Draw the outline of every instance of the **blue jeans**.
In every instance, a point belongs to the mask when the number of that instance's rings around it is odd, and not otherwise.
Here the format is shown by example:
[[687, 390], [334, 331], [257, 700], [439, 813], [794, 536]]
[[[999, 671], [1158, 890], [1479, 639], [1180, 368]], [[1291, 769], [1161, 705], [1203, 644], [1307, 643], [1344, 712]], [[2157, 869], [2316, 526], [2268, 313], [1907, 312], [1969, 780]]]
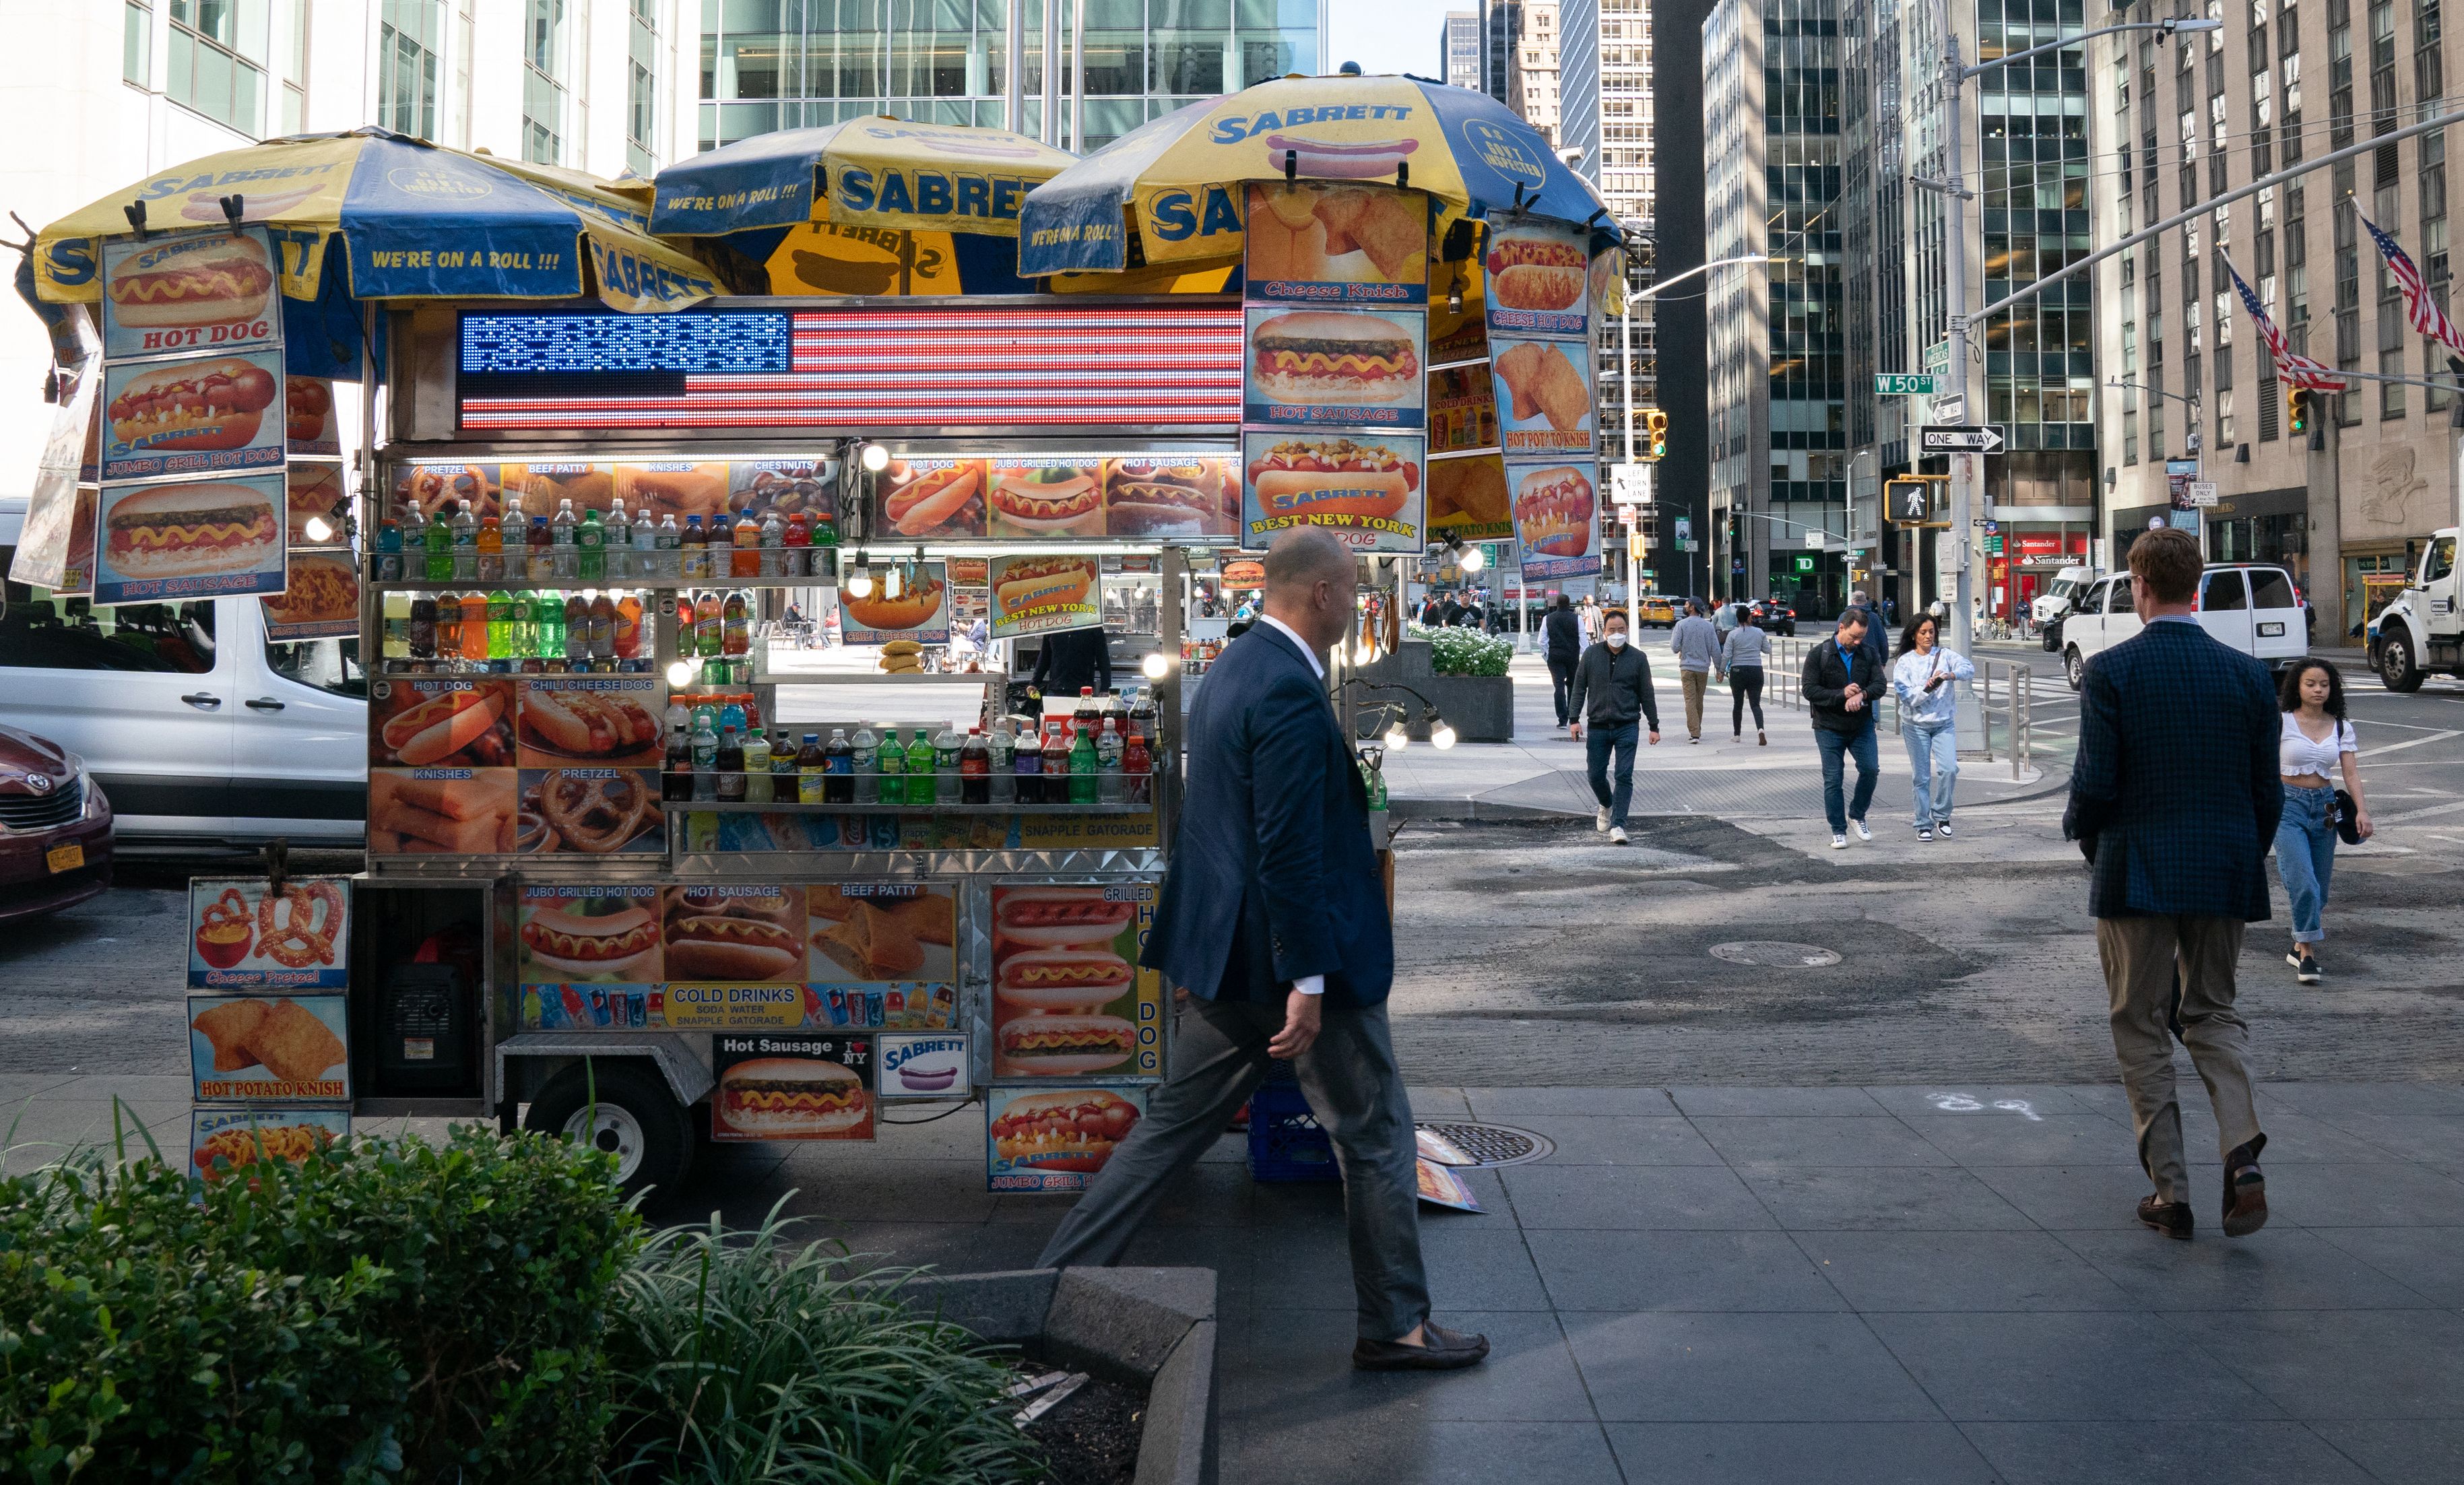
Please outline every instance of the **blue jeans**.
[[2299, 945], [2323, 941], [2322, 913], [2327, 900], [2338, 835], [2327, 817], [2335, 799], [2333, 787], [2303, 788], [2288, 786], [2283, 789], [2284, 807], [2274, 841], [2278, 873], [2289, 897], [2294, 927], [2293, 941]]
[[1910, 722], [1903, 724], [1903, 736], [1911, 765], [1915, 823], [1921, 828], [1950, 821], [1954, 785], [1958, 775], [1956, 725], [1954, 719], [1937, 722]]
[[[1825, 812], [1834, 835], [1845, 834], [1849, 819], [1864, 820], [1879, 780], [1879, 759], [1875, 730], [1870, 721], [1855, 733], [1843, 734], [1816, 727], [1815, 733], [1823, 770]], [[1843, 806], [1844, 758], [1853, 754], [1859, 768], [1853, 804]]]
[[[1587, 767], [1590, 785], [1598, 803], [1610, 811], [1611, 825], [1621, 828], [1626, 824], [1632, 791], [1633, 768], [1639, 736], [1639, 723], [1629, 723], [1618, 727], [1586, 726]], [[1612, 748], [1615, 753], [1614, 790], [1607, 770]]]

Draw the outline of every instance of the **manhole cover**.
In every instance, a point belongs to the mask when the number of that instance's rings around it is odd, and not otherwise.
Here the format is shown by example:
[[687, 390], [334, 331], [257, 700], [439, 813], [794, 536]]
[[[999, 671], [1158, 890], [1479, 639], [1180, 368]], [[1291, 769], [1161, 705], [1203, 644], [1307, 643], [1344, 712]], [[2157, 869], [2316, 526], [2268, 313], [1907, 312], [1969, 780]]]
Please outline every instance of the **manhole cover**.
[[1740, 941], [1715, 945], [1709, 951], [1713, 957], [1740, 965], [1775, 968], [1812, 968], [1835, 965], [1841, 961], [1841, 955], [1837, 951], [1811, 945], [1780, 941]]
[[1554, 1144], [1544, 1136], [1512, 1127], [1488, 1124], [1423, 1121], [1417, 1124], [1421, 1154], [1443, 1165], [1463, 1167], [1493, 1168], [1536, 1161], [1553, 1153]]

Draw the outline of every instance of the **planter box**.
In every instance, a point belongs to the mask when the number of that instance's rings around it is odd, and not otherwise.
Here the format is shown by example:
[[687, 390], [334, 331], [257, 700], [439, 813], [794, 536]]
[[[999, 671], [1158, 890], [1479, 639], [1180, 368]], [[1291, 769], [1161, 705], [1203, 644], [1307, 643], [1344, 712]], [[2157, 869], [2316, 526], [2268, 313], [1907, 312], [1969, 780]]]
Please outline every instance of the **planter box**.
[[1352, 672], [1362, 683], [1355, 692], [1361, 710], [1364, 738], [1383, 730], [1383, 725], [1374, 725], [1375, 704], [1391, 700], [1405, 707], [1406, 734], [1415, 741], [1427, 741], [1429, 734], [1421, 706], [1405, 690], [1391, 688], [1407, 687], [1426, 697], [1463, 742], [1504, 742], [1513, 740], [1513, 682], [1510, 676], [1440, 676], [1432, 670], [1432, 646], [1425, 641], [1406, 640], [1399, 649]]
[[1210, 1268], [1123, 1268], [1048, 1269], [920, 1278], [902, 1286], [899, 1295], [912, 1311], [936, 1314], [990, 1341], [1021, 1344], [1040, 1358], [1149, 1393], [1134, 1479], [1137, 1485], [1212, 1485], [1217, 1476], [1216, 1275]]

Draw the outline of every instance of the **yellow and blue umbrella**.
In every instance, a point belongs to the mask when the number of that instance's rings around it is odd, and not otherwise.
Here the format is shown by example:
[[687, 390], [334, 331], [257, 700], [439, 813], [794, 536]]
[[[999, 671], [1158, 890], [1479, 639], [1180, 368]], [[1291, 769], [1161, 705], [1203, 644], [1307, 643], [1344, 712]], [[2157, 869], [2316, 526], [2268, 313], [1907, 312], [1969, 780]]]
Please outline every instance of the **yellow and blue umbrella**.
[[650, 227], [663, 236], [715, 240], [764, 269], [773, 294], [919, 295], [1031, 292], [1016, 275], [1018, 212], [1028, 191], [1073, 163], [1077, 157], [1022, 135], [997, 129], [920, 123], [884, 116], [759, 135], [671, 164], [655, 177]]
[[[239, 222], [266, 226], [278, 251], [281, 292], [288, 300], [460, 298], [561, 299], [593, 293], [609, 307], [632, 313], [682, 309], [723, 292], [710, 271], [688, 253], [650, 237], [643, 191], [568, 171], [447, 148], [379, 128], [285, 138], [211, 155], [152, 175], [65, 216], [37, 233], [35, 292], [53, 303], [93, 302], [100, 295], [99, 240], [133, 230], [128, 208], [141, 206], [148, 231], [224, 226], [226, 198], [237, 198]], [[340, 280], [326, 250], [341, 245]]]
[[1591, 227], [1595, 254], [1615, 245], [1617, 234], [1596, 191], [1560, 161], [1532, 127], [1485, 94], [1406, 76], [1346, 76], [1280, 78], [1181, 109], [1126, 134], [1029, 193], [1021, 219], [1019, 273], [1030, 277], [1068, 272], [1120, 272], [1132, 267], [1129, 234], [1134, 232], [1149, 265], [1237, 259], [1244, 244], [1243, 182], [1287, 180], [1384, 182], [1426, 192], [1439, 202], [1441, 221], [1500, 217], [1515, 212]]

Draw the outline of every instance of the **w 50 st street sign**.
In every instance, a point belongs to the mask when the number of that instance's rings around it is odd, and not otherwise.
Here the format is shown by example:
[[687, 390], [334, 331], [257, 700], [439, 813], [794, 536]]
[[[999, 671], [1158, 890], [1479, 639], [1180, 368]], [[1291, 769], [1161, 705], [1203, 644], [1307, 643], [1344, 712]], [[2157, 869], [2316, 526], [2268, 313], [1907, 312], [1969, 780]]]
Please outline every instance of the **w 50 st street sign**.
[[1921, 429], [1920, 451], [1924, 453], [1953, 453], [1998, 454], [2004, 450], [2004, 437], [2000, 426], [1928, 426]]

